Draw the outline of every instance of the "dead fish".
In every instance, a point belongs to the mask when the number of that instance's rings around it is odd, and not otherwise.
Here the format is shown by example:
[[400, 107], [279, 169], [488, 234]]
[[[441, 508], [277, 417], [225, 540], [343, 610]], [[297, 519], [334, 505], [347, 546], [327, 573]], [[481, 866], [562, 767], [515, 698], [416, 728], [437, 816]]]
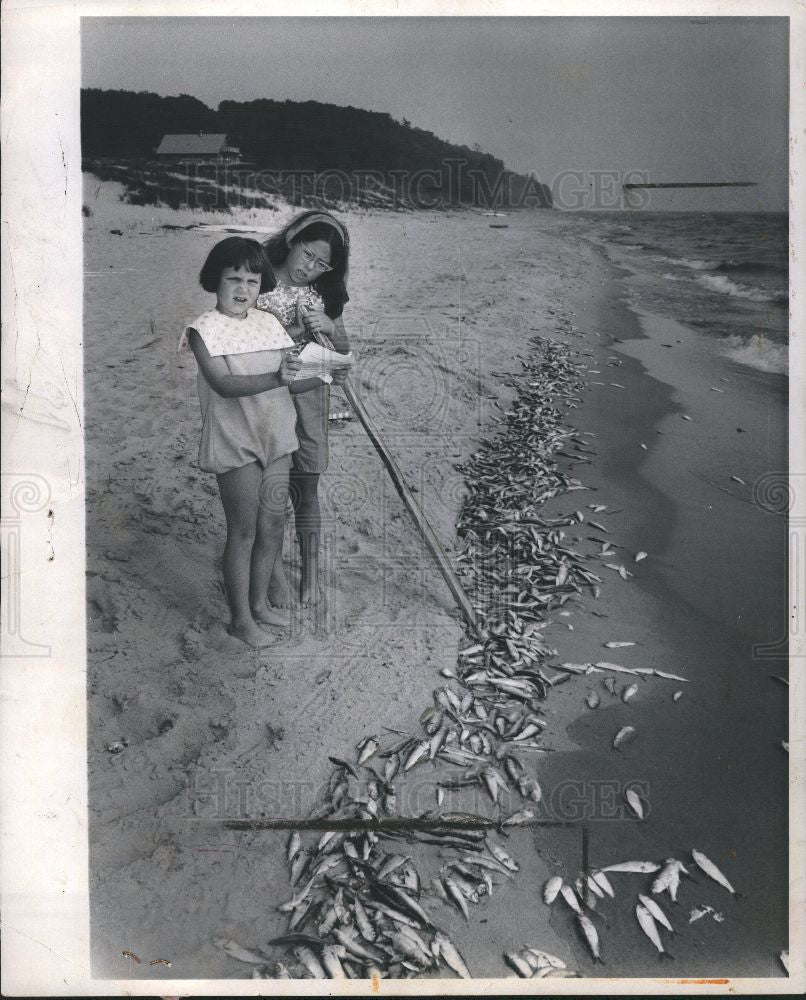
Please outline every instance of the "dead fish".
[[635, 555], [634, 560], [636, 563], [641, 561], [647, 557], [647, 553], [644, 551], [640, 551]]
[[533, 971], [525, 960], [513, 952], [505, 952], [504, 957], [507, 962], [517, 973], [522, 978], [532, 978]]
[[622, 691], [622, 702], [627, 703], [638, 691], [638, 684], [631, 684]]
[[469, 979], [471, 975], [467, 966], [462, 957], [450, 939], [443, 932], [437, 932], [434, 939], [438, 946], [440, 954], [450, 969], [456, 973], [459, 977]]
[[362, 944], [358, 938], [345, 927], [339, 927], [334, 930], [334, 936], [341, 945], [351, 954], [363, 960], [377, 962], [383, 960], [379, 952], [374, 951]]
[[615, 680], [611, 677], [606, 677], [602, 682], [603, 685], [610, 694], [614, 696], [616, 695], [616, 685]]
[[420, 966], [427, 966], [431, 964], [432, 958], [428, 952], [425, 952], [409, 937], [399, 931], [391, 935], [390, 940], [395, 952], [411, 960]]
[[635, 728], [631, 726], [625, 726], [620, 729], [614, 738], [612, 745], [614, 749], [618, 749], [627, 742], [632, 741], [636, 734]]
[[689, 683], [689, 679], [670, 673], [662, 671], [655, 669], [654, 674], [659, 677], [666, 679], [676, 680], [676, 681]]
[[646, 907], [640, 903], [636, 905], [635, 911], [638, 923], [645, 934], [658, 951], [661, 958], [666, 957], [671, 958], [664, 948], [656, 925], [652, 915]]
[[682, 697], [684, 692], [681, 690], [677, 690], [673, 695], [673, 701], [675, 702], [679, 701]]
[[623, 666], [606, 661], [600, 661], [595, 663], [595, 666], [600, 670], [604, 670], [635, 675], [636, 671], [632, 668], [628, 668]]
[[555, 956], [538, 949], [528, 947], [524, 949], [524, 953], [534, 957], [537, 963], [538, 971], [542, 968], [560, 970], [568, 968], [562, 960]]
[[404, 772], [409, 770], [422, 760], [427, 758], [430, 748], [430, 741], [426, 740], [419, 742], [411, 752], [404, 765]]
[[296, 886], [303, 874], [309, 862], [309, 853], [305, 850], [300, 850], [295, 856], [291, 862], [290, 877], [291, 886]]
[[488, 869], [504, 875], [510, 879], [513, 877], [512, 872], [501, 863], [483, 855], [475, 856], [469, 855], [465, 855], [460, 858], [464, 862]]
[[659, 894], [668, 890], [671, 899], [675, 903], [681, 873], [689, 874], [682, 863], [675, 859], [667, 859], [665, 866], [661, 871], [653, 882], [651, 888], [652, 894]]
[[374, 927], [360, 899], [356, 896], [353, 901], [353, 913], [355, 917], [359, 932], [366, 941], [375, 942], [377, 935]]
[[566, 902], [573, 911], [578, 915], [582, 914], [581, 908], [578, 897], [571, 886], [564, 882], [560, 889], [560, 892]]
[[511, 872], [515, 872], [519, 871], [520, 866], [501, 846], [494, 841], [488, 838], [487, 846], [494, 858], [502, 864]]
[[577, 912], [577, 922], [589, 947], [595, 961], [600, 964], [604, 964], [600, 955], [598, 934], [595, 927], [592, 922], [584, 913]]
[[731, 475], [731, 480], [736, 482], [742, 485], [747, 485], [746, 482], [739, 477], [735, 475]]
[[690, 911], [689, 918], [689, 923], [693, 923], [707, 915], [711, 915], [716, 922], [721, 922], [725, 919], [721, 913], [717, 913], [714, 908], [706, 904], [702, 904], [698, 907], [696, 907]]
[[735, 897], [738, 895], [735, 889], [724, 875], [712, 861], [699, 850], [692, 849], [692, 857], [701, 870], [712, 879], [721, 885]]
[[686, 421], [692, 421], [692, 419], [690, 416], [686, 415], [682, 415], [682, 419]]
[[465, 920], [469, 922], [469, 913], [465, 897], [456, 881], [450, 876], [445, 876], [442, 880], [448, 898], [455, 904], [462, 914]]
[[302, 844], [300, 834], [296, 831], [292, 831], [287, 842], [287, 859], [290, 863], [300, 850]]
[[579, 895], [583, 897], [584, 891], [584, 886], [587, 885], [588, 890], [600, 899], [604, 899], [605, 895], [602, 889], [591, 875], [587, 875], [584, 883], [580, 880], [577, 885]]
[[282, 912], [290, 912], [298, 908], [310, 893], [312, 887], [317, 875], [313, 875], [298, 894], [286, 902], [278, 906], [277, 909]]
[[644, 812], [642, 800], [633, 789], [626, 789], [625, 796], [627, 802], [632, 810], [638, 817], [640, 819], [644, 819]]
[[567, 663], [558, 664], [557, 668], [575, 674], [585, 674], [589, 672], [591, 664], [585, 664]]
[[327, 945], [321, 949], [322, 962], [329, 978], [338, 980], [347, 978], [340, 961], [340, 957], [344, 957], [344, 951], [343, 947]]
[[542, 798], [542, 791], [540, 785], [536, 779], [530, 776], [524, 776], [518, 780], [518, 787], [519, 791], [522, 796], [535, 802], [540, 802]]
[[638, 898], [641, 903], [650, 913], [655, 921], [659, 923], [672, 933], [674, 933], [673, 928], [666, 915], [658, 903], [650, 897], [643, 894], [639, 894]]
[[550, 905], [553, 903], [560, 891], [563, 884], [563, 879], [559, 876], [552, 876], [545, 884], [543, 890], [543, 899], [545, 904]]
[[379, 750], [379, 739], [375, 736], [371, 736], [364, 739], [357, 744], [356, 749], [359, 755], [357, 761], [359, 765], [371, 758]]
[[611, 883], [602, 870], [598, 870], [593, 872], [591, 876], [595, 881], [604, 891], [608, 895], [612, 898], [615, 898], [615, 893]]
[[646, 874], [658, 872], [662, 866], [654, 862], [648, 861], [629, 861], [621, 863], [617, 863], [606, 867], [600, 870], [608, 872]]
[[634, 646], [637, 644], [635, 642], [625, 641], [609, 641], [603, 644], [607, 648], [622, 648]]
[[239, 945], [234, 939], [221, 936], [215, 938], [213, 943], [231, 957], [241, 962], [256, 965], [260, 965], [265, 964], [268, 960], [265, 956]]
[[294, 954], [306, 970], [310, 973], [313, 978], [319, 979], [323, 979], [327, 978], [327, 974], [316, 956], [311, 949], [305, 946], [301, 946], [293, 950]]
[[596, 709], [600, 704], [600, 699], [597, 693], [593, 692], [589, 692], [586, 697], [586, 703], [590, 709]]

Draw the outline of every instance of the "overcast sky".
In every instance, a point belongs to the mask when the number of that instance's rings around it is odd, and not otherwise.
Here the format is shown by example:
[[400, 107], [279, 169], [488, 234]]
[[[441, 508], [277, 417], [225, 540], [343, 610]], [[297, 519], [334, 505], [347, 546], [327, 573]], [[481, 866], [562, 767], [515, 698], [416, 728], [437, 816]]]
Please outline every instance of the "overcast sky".
[[654, 193], [653, 208], [785, 209], [787, 196], [788, 54], [787, 21], [782, 18], [224, 18], [91, 18], [82, 20], [83, 86], [153, 91], [163, 95], [189, 93], [214, 108], [223, 99], [315, 100], [387, 112], [450, 141], [480, 146], [519, 172], [532, 171], [556, 189], [564, 172], [581, 171], [589, 184], [591, 171], [645, 171], [654, 182], [755, 180], [756, 188], [688, 193]]

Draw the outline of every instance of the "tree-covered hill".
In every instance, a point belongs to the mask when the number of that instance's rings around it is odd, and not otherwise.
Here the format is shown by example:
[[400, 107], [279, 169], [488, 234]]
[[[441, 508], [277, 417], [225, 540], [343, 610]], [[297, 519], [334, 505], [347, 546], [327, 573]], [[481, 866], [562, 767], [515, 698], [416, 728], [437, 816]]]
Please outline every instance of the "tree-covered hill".
[[507, 171], [502, 161], [476, 148], [451, 144], [424, 130], [397, 121], [388, 114], [315, 102], [298, 102], [263, 99], [248, 102], [224, 101], [214, 111], [192, 96], [164, 97], [148, 92], [84, 89], [81, 94], [82, 151], [85, 160], [155, 160], [155, 151], [165, 133], [225, 132], [254, 171], [287, 176], [281, 187], [287, 187], [288, 174], [312, 174], [323, 179], [333, 199], [338, 188], [349, 197], [363, 186], [396, 193], [395, 200], [418, 207], [461, 204], [489, 207], [551, 207], [551, 192], [533, 178]]

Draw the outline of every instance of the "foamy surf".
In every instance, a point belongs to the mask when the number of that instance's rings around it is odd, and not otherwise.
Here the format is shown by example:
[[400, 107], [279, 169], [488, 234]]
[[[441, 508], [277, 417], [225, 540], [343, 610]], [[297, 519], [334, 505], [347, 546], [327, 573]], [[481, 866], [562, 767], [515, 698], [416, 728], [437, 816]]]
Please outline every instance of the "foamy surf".
[[784, 374], [788, 373], [788, 346], [771, 341], [763, 335], [759, 334], [749, 338], [734, 336], [727, 337], [721, 341], [722, 353], [730, 359], [763, 371]]
[[735, 282], [721, 274], [713, 275], [700, 275], [697, 279], [698, 283], [711, 290], [737, 298], [758, 302], [787, 302], [788, 296], [786, 292], [774, 292], [770, 293]]

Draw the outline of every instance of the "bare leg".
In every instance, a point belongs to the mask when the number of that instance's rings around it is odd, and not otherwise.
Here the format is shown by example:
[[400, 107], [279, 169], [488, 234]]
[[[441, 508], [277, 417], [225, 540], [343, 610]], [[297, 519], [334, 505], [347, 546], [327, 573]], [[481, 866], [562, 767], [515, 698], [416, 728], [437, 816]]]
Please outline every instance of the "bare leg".
[[263, 472], [256, 462], [216, 476], [227, 523], [227, 536], [223, 562], [224, 578], [231, 615], [229, 632], [249, 645], [257, 648], [270, 645], [272, 640], [256, 623], [250, 610], [249, 595], [251, 559], [256, 535], [258, 515], [258, 494]]
[[282, 548], [288, 492], [290, 456], [283, 456], [264, 470], [260, 490], [256, 539], [252, 553], [250, 583], [250, 605], [253, 618], [258, 623], [273, 626], [286, 626], [290, 624], [289, 613], [271, 607], [267, 601], [267, 593], [273, 573], [282, 559]]
[[290, 479], [290, 491], [295, 513], [296, 532], [300, 543], [301, 561], [302, 570], [301, 574], [300, 597], [303, 607], [310, 607], [318, 603], [321, 596], [318, 583], [319, 567], [319, 549], [321, 530], [321, 515], [318, 494], [319, 474], [303, 472], [292, 469]]
[[280, 551], [276, 557], [272, 571], [268, 589], [268, 602], [272, 607], [281, 609], [288, 608], [290, 604], [289, 591], [289, 586], [282, 560], [282, 552]]

